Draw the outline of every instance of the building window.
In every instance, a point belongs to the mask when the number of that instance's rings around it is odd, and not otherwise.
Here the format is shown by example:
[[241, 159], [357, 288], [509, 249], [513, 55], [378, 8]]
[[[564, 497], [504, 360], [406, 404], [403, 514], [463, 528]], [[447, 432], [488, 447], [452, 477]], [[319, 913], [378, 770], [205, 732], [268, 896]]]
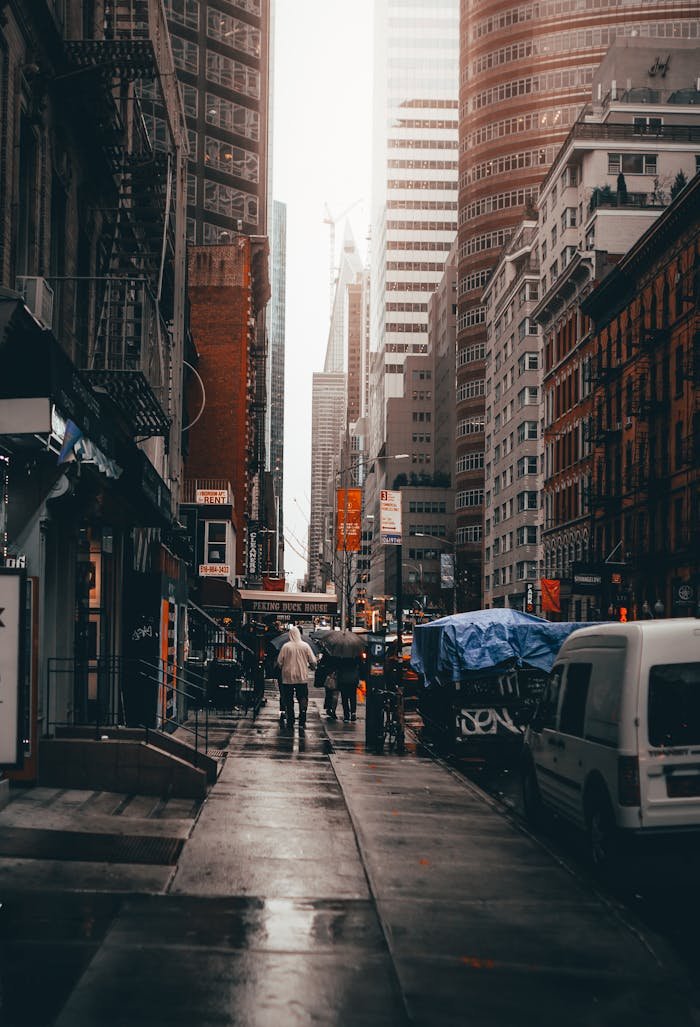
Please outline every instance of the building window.
[[206, 93], [206, 119], [208, 123], [255, 141], [259, 141], [260, 129], [260, 117], [258, 112], [245, 107], [211, 93]]
[[227, 172], [239, 178], [255, 183], [259, 182], [259, 159], [256, 154], [226, 142], [207, 136], [205, 140], [205, 164], [218, 170]]
[[534, 510], [538, 509], [538, 493], [535, 491], [518, 492], [517, 499], [517, 509], [520, 513], [525, 510]]
[[207, 50], [206, 59], [206, 75], [207, 79], [220, 85], [230, 88], [243, 95], [256, 99], [260, 99], [260, 73], [254, 69], [223, 55]]
[[259, 57], [261, 52], [261, 35], [260, 30], [240, 20], [210, 7], [207, 13], [207, 35], [211, 38], [224, 42], [235, 49], [254, 57]]
[[171, 34], [170, 40], [173, 54], [173, 59], [176, 67], [187, 72], [194, 74], [198, 73], [199, 59], [199, 48], [197, 43], [179, 37]]
[[538, 421], [524, 421], [519, 424], [517, 436], [519, 443], [527, 440], [536, 440], [538, 437]]
[[537, 474], [538, 468], [538, 460], [536, 456], [526, 456], [520, 458], [517, 463], [517, 477], [524, 477], [522, 476]]
[[621, 172], [625, 174], [657, 175], [657, 154], [627, 153], [608, 153], [608, 173], [617, 175]]
[[528, 387], [521, 390], [518, 395], [518, 408], [521, 409], [526, 405], [537, 405], [539, 401], [539, 388], [535, 386], [533, 387]]
[[198, 0], [165, 0], [165, 7], [167, 16], [175, 22], [191, 29], [197, 30], [199, 21], [199, 4]]
[[206, 547], [205, 554], [207, 564], [229, 564], [227, 557], [228, 553], [227, 544], [228, 526], [226, 521], [206, 521], [205, 544]]
[[538, 539], [537, 536], [538, 530], [536, 526], [532, 525], [525, 525], [517, 528], [516, 538], [518, 546], [537, 544]]
[[658, 134], [662, 131], [663, 119], [659, 117], [653, 117], [635, 116], [633, 120], [634, 128], [634, 133], [642, 135], [647, 134]]
[[483, 503], [484, 493], [484, 489], [472, 489], [460, 491], [456, 494], [455, 505], [456, 509], [462, 509], [468, 507], [481, 506]]
[[524, 371], [539, 370], [539, 355], [534, 352], [528, 352], [521, 355], [518, 361], [518, 370], [521, 375]]

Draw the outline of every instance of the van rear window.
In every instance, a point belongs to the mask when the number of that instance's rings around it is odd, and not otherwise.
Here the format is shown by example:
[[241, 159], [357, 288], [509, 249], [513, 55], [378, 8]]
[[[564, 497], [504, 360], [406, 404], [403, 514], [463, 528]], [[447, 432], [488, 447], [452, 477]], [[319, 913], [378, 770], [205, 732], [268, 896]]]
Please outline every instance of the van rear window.
[[648, 732], [650, 745], [657, 747], [670, 747], [700, 744], [700, 662], [653, 666], [650, 670], [648, 701]]

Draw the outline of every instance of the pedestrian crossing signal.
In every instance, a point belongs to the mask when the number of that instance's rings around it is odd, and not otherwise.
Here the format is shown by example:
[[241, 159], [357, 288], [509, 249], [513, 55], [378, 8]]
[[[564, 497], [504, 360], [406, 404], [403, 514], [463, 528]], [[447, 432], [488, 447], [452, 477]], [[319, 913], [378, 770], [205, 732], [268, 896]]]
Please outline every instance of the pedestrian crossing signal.
[[628, 619], [628, 608], [622, 605], [619, 609], [619, 621], [622, 623], [627, 623]]

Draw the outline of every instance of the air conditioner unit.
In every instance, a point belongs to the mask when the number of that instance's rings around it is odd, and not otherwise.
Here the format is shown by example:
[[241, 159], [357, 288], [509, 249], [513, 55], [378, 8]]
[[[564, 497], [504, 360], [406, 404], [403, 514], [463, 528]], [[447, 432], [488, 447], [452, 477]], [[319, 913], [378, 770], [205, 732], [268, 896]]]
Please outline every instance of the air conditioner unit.
[[29, 276], [17, 276], [16, 281], [16, 291], [21, 293], [27, 306], [31, 311], [46, 327], [51, 328], [53, 323], [54, 297], [54, 290], [43, 277]]
[[633, 421], [632, 417], [628, 416], [626, 419], [625, 423], [625, 427], [628, 429], [632, 427]]

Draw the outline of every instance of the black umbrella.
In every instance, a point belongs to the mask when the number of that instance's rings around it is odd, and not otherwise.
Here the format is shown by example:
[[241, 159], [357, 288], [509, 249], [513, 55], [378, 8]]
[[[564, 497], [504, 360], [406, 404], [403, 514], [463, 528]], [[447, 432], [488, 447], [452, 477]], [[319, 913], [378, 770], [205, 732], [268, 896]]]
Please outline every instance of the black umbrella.
[[[288, 631], [279, 635], [270, 641], [270, 645], [279, 651], [284, 644], [291, 639]], [[320, 651], [318, 644], [310, 635], [306, 636], [302, 635], [302, 640], [308, 643], [315, 656], [319, 656]]]
[[348, 629], [340, 631], [334, 631], [321, 640], [321, 646], [328, 655], [338, 658], [356, 658], [362, 656], [366, 650], [366, 644], [362, 637]]

